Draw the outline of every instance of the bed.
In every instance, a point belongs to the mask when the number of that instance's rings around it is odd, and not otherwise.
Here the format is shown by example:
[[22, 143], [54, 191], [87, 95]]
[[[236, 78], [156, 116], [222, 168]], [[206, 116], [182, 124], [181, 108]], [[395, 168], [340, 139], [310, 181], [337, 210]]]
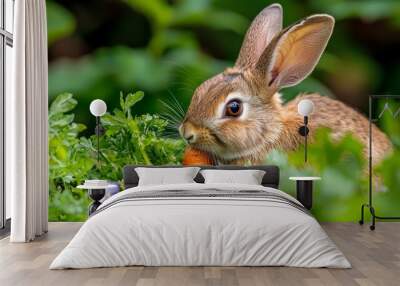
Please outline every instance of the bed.
[[136, 265], [153, 266], [277, 266], [351, 268], [350, 263], [327, 235], [313, 216], [294, 198], [278, 189], [279, 183], [279, 169], [275, 166], [258, 166], [244, 167], [224, 166], [200, 167], [204, 169], [222, 169], [229, 170], [256, 169], [265, 171], [260, 185], [205, 183], [201, 174], [196, 174], [195, 183], [142, 186], [138, 186], [139, 178], [134, 166], [125, 166], [124, 171], [125, 190], [106, 200], [84, 224], [72, 240], [50, 265], [50, 269], [112, 267]]

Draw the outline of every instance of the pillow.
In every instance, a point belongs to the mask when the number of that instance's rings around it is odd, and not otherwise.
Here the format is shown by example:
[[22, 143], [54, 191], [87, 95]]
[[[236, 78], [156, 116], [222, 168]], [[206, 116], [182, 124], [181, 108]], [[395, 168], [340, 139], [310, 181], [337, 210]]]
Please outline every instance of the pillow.
[[157, 168], [139, 167], [134, 169], [138, 175], [139, 179], [138, 186], [154, 185], [177, 184], [191, 183], [195, 183], [194, 179], [198, 173], [200, 169], [199, 167], [193, 167], [171, 168]]
[[227, 183], [244, 184], [257, 185], [261, 185], [262, 180], [266, 172], [261, 170], [221, 170], [207, 169], [200, 172], [204, 178], [205, 184], [212, 183]]

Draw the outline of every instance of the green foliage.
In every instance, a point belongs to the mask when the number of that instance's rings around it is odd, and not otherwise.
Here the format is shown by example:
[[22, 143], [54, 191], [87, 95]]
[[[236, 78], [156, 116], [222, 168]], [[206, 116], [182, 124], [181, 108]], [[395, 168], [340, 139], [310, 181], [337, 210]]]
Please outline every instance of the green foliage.
[[392, 20], [394, 24], [400, 24], [400, 22], [395, 20], [400, 14], [400, 2], [393, 0], [383, 0], [379, 1], [373, 0], [355, 0], [351, 1], [335, 0], [312, 0], [312, 4], [322, 9], [328, 13], [332, 13], [339, 20], [351, 18], [361, 18], [368, 21], [373, 21], [378, 20], [383, 18], [387, 18]]
[[157, 115], [150, 115], [132, 116], [131, 110], [137, 102], [143, 99], [144, 93], [140, 91], [125, 96], [120, 95], [120, 109], [115, 109], [113, 113], [104, 115], [101, 121], [106, 130], [100, 141], [101, 158], [99, 166], [97, 166], [97, 136], [79, 137], [79, 133], [84, 130], [86, 126], [74, 122], [74, 115], [70, 113], [78, 103], [70, 93], [62, 94], [55, 98], [49, 108], [49, 159], [50, 167], [49, 180], [50, 186], [49, 215], [50, 221], [81, 221], [86, 219], [87, 208], [90, 201], [87, 197], [86, 192], [75, 188], [80, 183], [86, 179], [97, 178], [119, 181], [121, 180], [123, 166], [129, 164], [143, 164], [147, 165], [176, 164], [181, 162], [184, 145], [183, 141], [173, 139], [163, 138], [162, 135], [168, 123]]
[[[100, 119], [106, 130], [105, 135], [101, 137], [100, 143], [102, 163], [99, 168], [98, 172], [101, 177], [112, 180], [120, 180], [123, 166], [129, 164], [161, 165], [164, 164], [176, 164], [181, 162], [184, 148], [184, 141], [166, 138], [162, 136], [168, 124], [168, 122], [156, 115], [151, 115], [147, 114], [134, 117], [131, 114], [131, 108], [138, 102], [143, 99], [144, 93], [140, 91], [133, 94], [129, 94], [124, 98], [122, 94], [120, 96], [120, 105], [121, 109], [115, 109], [113, 114], [107, 114]], [[92, 136], [89, 140], [85, 140], [84, 144], [87, 149], [96, 152], [95, 144], [96, 136]]]
[[47, 11], [48, 35], [48, 43], [51, 44], [56, 41], [72, 33], [75, 28], [75, 20], [73, 15], [67, 10], [60, 5], [52, 1], [46, 1]]
[[85, 207], [88, 205], [89, 201], [84, 192], [73, 187], [78, 183], [85, 179], [85, 175], [92, 169], [94, 164], [92, 159], [86, 151], [78, 147], [80, 141], [78, 134], [86, 128], [83, 124], [74, 123], [74, 114], [67, 114], [77, 105], [77, 101], [73, 98], [72, 94], [65, 93], [58, 96], [52, 103], [49, 108], [49, 209], [49, 220], [53, 221], [66, 220], [81, 220], [86, 212]]
[[83, 179], [82, 175], [86, 174], [93, 166], [89, 156], [85, 151], [77, 147], [80, 141], [78, 134], [87, 128], [83, 125], [74, 122], [74, 114], [66, 114], [76, 106], [77, 102], [68, 92], [60, 95], [54, 100], [49, 109], [49, 147], [50, 177], [55, 179], [50, 181], [51, 187], [61, 187], [56, 183], [62, 182], [61, 188], [70, 188], [72, 184]]
[[177, 1], [175, 5], [168, 5], [167, 1], [157, 0], [150, 1], [146, 0], [125, 0], [131, 7], [141, 12], [150, 19], [156, 33], [161, 33], [165, 32], [165, 29], [170, 28], [189, 26], [200, 26], [209, 27], [214, 29], [231, 30], [240, 33], [244, 33], [249, 21], [239, 14], [231, 11], [217, 9], [211, 5], [211, 2], [207, 0], [195, 0]]
[[[186, 108], [196, 86], [213, 75], [232, 65], [238, 54], [245, 31], [256, 14], [274, 1], [187, 0], [181, 1], [151, 0], [123, 0], [107, 2], [101, 1], [88, 5], [84, 2], [71, 4], [58, 0], [47, 0], [50, 50], [49, 81], [49, 93], [51, 98], [66, 90], [79, 94], [80, 103], [87, 103], [96, 97], [104, 99], [112, 105], [116, 102], [114, 95], [121, 90], [127, 91], [131, 88], [143, 90], [149, 95], [139, 106], [143, 112], [156, 113], [161, 109], [157, 99], [164, 99], [167, 90], [175, 95]], [[395, 92], [399, 87], [396, 75], [398, 68], [393, 60], [393, 70], [382, 65], [389, 64], [374, 56], [383, 53], [376, 50], [391, 44], [399, 26], [399, 2], [394, 0], [376, 1], [311, 0], [301, 4], [294, 0], [280, 0], [284, 13], [285, 26], [301, 18], [314, 13], [331, 13], [336, 19], [335, 31], [324, 54], [312, 75], [297, 86], [283, 90], [284, 100], [290, 100], [300, 92], [316, 92], [328, 96], [337, 95], [361, 108], [367, 99], [365, 95], [371, 93]], [[130, 10], [113, 18], [101, 12], [112, 4], [113, 11]], [[78, 107], [76, 112], [80, 120], [88, 124], [90, 117], [84, 115], [84, 108]], [[71, 50], [70, 54], [58, 46], [51, 48], [60, 40]], [[114, 24], [114, 20], [118, 25], [112, 30], [103, 28]], [[126, 35], [122, 40], [115, 35], [120, 33]], [[387, 35], [388, 39], [375, 36], [380, 34]], [[98, 14], [93, 19], [88, 11]], [[129, 41], [142, 36], [142, 41]], [[371, 33], [358, 33], [366, 29]], [[377, 21], [383, 25], [374, 26]], [[101, 35], [102, 39], [94, 41]]]
[[[368, 182], [367, 163], [363, 155], [363, 145], [349, 134], [338, 140], [333, 140], [330, 135], [330, 131], [326, 129], [320, 129], [316, 131], [315, 140], [309, 145], [308, 162], [304, 164], [304, 148], [288, 153], [274, 151], [268, 156], [267, 163], [277, 164], [281, 170], [281, 189], [295, 196], [295, 182], [288, 180], [292, 176], [322, 176], [322, 181], [316, 181], [314, 185], [314, 200], [312, 212], [317, 219], [321, 221], [358, 221], [360, 205], [368, 200]], [[397, 187], [400, 183], [399, 175], [400, 157], [398, 151], [376, 167], [374, 182], [384, 184], [387, 188], [386, 192], [374, 190], [375, 205], [381, 214], [392, 215], [398, 210], [398, 203], [400, 199], [400, 194]]]
[[376, 172], [380, 177], [385, 184], [387, 188], [386, 192], [381, 193], [376, 199], [376, 205], [381, 206], [381, 208], [378, 208], [378, 214], [382, 216], [391, 216], [398, 215], [399, 210], [400, 194], [399, 190], [400, 182], [400, 150], [396, 149], [392, 155], [384, 159], [382, 163], [376, 168]]
[[[122, 0], [120, 6], [125, 2], [128, 7], [144, 15], [151, 24], [151, 37], [146, 47], [131, 47], [127, 45], [121, 46], [96, 47], [91, 53], [77, 59], [70, 59], [60, 58], [50, 63], [49, 70], [49, 94], [51, 98], [66, 90], [79, 94], [81, 103], [88, 103], [95, 97], [104, 99], [112, 105], [115, 101], [113, 95], [118, 90], [140, 89], [151, 95], [145, 99], [145, 103], [140, 103], [140, 110], [147, 112], [154, 113], [160, 110], [158, 99], [164, 98], [166, 89], [182, 100], [183, 107], [188, 105], [193, 89], [205, 79], [221, 71], [230, 64], [226, 61], [217, 59], [203, 52], [193, 30], [198, 28], [202, 28], [244, 34], [249, 22], [246, 18], [238, 13], [224, 9], [215, 9], [210, 1], [179, 1], [171, 5], [162, 0], [143, 1], [139, 0]], [[64, 39], [73, 34], [70, 29], [70, 35], [65, 34]], [[78, 108], [77, 113], [83, 113], [83, 109]], [[47, 4], [52, 7], [53, 1]], [[53, 21], [48, 23], [53, 26]]]
[[400, 148], [400, 125], [399, 123], [400, 113], [395, 119], [394, 116], [396, 114], [397, 110], [400, 110], [400, 101], [392, 100], [387, 101], [385, 100], [381, 100], [378, 104], [378, 109], [379, 111], [383, 110], [385, 104], [388, 103], [392, 112], [393, 113], [387, 112], [385, 112], [382, 116], [379, 121], [382, 129], [385, 130], [391, 141], [395, 147]]

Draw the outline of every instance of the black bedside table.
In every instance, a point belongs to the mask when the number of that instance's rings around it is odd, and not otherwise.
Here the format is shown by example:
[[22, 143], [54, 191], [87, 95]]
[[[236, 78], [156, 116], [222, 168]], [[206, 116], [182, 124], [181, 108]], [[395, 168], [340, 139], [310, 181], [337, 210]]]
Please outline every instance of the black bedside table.
[[106, 190], [110, 185], [109, 186], [108, 182], [103, 185], [95, 185], [97, 186], [91, 185], [80, 185], [76, 187], [80, 189], [84, 189], [88, 190], [88, 194], [89, 196], [93, 201], [93, 202], [89, 207], [89, 208], [88, 212], [89, 216], [97, 210], [97, 209], [101, 204], [100, 200], [105, 196]]
[[312, 208], [313, 196], [312, 192], [313, 190], [313, 181], [320, 180], [322, 179], [319, 177], [306, 177], [302, 176], [304, 177], [291, 177], [288, 179], [295, 181], [296, 181], [296, 186], [297, 200], [303, 204], [305, 208], [309, 210]]

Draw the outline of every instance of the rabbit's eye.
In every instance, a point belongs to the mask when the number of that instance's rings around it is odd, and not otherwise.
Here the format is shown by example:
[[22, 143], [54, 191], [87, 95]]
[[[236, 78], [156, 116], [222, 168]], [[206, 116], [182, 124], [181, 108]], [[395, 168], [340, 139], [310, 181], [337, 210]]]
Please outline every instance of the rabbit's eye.
[[237, 117], [241, 115], [243, 110], [243, 105], [241, 101], [237, 100], [230, 100], [226, 105], [225, 112], [225, 116], [233, 117]]

